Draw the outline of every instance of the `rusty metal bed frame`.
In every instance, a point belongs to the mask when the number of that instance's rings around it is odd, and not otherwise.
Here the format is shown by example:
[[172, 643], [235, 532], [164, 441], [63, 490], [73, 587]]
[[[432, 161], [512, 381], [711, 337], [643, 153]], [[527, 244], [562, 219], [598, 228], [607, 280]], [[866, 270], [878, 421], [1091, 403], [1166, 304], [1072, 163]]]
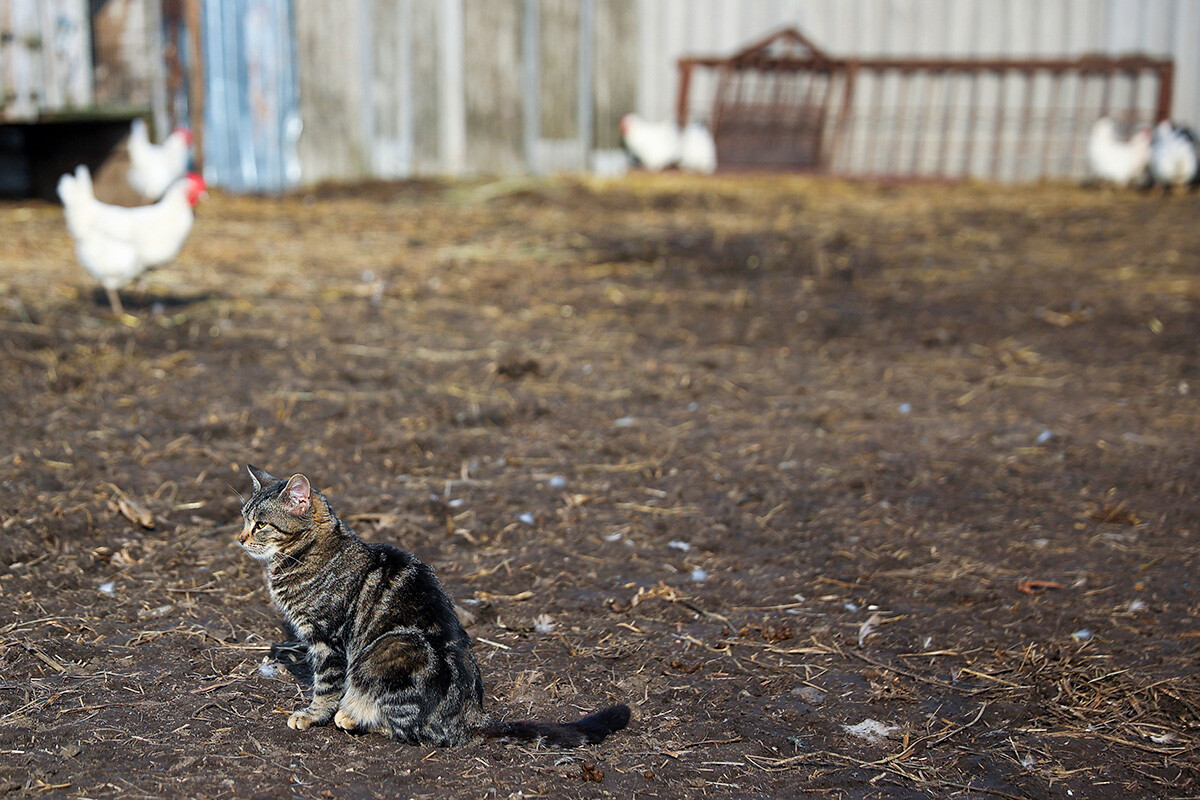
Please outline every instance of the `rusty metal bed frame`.
[[1107, 114], [1128, 127], [1170, 118], [1174, 61], [1139, 55], [1116, 57], [1090, 55], [1072, 59], [838, 58], [828, 55], [793, 27], [772, 34], [729, 57], [685, 57], [678, 60], [679, 86], [676, 114], [681, 125], [690, 120], [694, 72], [701, 68], [716, 72], [710, 121], [722, 169], [811, 171], [895, 179], [914, 178], [957, 179], [965, 178], [1030, 179], [1078, 175], [1083, 168], [1082, 145], [1094, 120]]

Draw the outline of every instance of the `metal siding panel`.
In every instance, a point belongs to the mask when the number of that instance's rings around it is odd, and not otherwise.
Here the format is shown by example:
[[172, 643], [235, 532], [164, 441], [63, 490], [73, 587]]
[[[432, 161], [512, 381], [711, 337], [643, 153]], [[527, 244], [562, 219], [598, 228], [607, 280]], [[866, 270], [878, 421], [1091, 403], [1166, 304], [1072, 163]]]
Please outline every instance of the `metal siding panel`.
[[295, 77], [291, 8], [289, 0], [224, 0], [206, 3], [203, 18], [205, 60], [210, 101], [205, 107], [205, 179], [230, 191], [279, 192], [295, 184], [299, 177], [295, 148], [298, 131], [298, 96]]

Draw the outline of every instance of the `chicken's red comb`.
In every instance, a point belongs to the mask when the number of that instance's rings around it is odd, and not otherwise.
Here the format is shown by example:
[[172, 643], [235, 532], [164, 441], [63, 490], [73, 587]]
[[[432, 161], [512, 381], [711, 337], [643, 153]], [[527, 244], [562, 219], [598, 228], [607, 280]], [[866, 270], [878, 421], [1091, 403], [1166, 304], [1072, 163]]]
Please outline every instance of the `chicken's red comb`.
[[172, 132], [182, 135], [186, 144], [190, 146], [192, 144], [194, 137], [192, 132], [186, 127], [180, 126]]
[[190, 172], [186, 175], [187, 187], [187, 198], [190, 205], [195, 206], [202, 195], [206, 192], [207, 186], [202, 176], [194, 172]]

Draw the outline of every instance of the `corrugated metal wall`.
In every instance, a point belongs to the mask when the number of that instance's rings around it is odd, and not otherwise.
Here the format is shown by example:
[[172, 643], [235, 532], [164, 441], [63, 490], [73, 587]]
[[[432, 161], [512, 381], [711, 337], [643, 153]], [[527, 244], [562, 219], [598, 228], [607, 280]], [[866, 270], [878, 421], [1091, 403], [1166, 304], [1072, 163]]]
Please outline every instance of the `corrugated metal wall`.
[[[234, 188], [269, 189], [298, 182], [404, 177], [421, 174], [497, 173], [587, 168], [618, 147], [617, 121], [632, 109], [654, 120], [673, 116], [678, 80], [675, 60], [684, 55], [726, 55], [780, 27], [795, 26], [834, 56], [1070, 57], [1086, 53], [1168, 55], [1176, 59], [1175, 117], [1200, 124], [1200, 0], [468, 0], [295, 0], [290, 18], [288, 0], [211, 0], [205, 3], [209, 58], [211, 139], [204, 147], [216, 183]], [[848, 140], [835, 167], [847, 172], [879, 171], [881, 154], [861, 135]], [[708, 108], [714, 81], [699, 74], [693, 88], [694, 108]], [[887, 96], [888, 86], [862, 87], [859, 98]], [[282, 149], [278, 163], [265, 164], [272, 141]], [[1029, 170], [1015, 162], [1005, 177], [1022, 178]], [[274, 26], [271, 33], [249, 21], [256, 15]], [[289, 73], [288, 42], [294, 44], [295, 74]], [[997, 135], [1016, 138], [1013, 126]], [[984, 84], [971, 90], [998, 93]]]
[[[673, 117], [677, 90], [676, 61], [682, 55], [727, 55], [770, 31], [793, 25], [832, 56], [963, 57], [1071, 57], [1094, 53], [1117, 55], [1133, 52], [1175, 58], [1174, 118], [1198, 126], [1200, 119], [1200, 3], [1195, 0], [638, 0], [639, 31], [638, 109], [650, 119]], [[852, 136], [834, 166], [838, 171], [854, 173], [887, 171], [886, 154], [873, 149], [864, 125], [894, 125], [896, 87], [885, 80], [874, 85], [869, 81], [858, 88]], [[692, 94], [694, 108], [710, 108], [714, 77], [697, 75]], [[1021, 179], [1034, 174], [1030, 166], [1013, 157], [1000, 171], [1002, 178]], [[975, 149], [970, 174], [987, 174], [990, 141]], [[995, 77], [963, 90], [981, 92], [993, 105], [1000, 93]], [[867, 118], [865, 104], [882, 101], [884, 113], [874, 120]], [[1061, 172], [1078, 175], [1083, 169], [1081, 158]], [[1008, 125], [997, 135], [1013, 140], [1019, 133]], [[1086, 130], [1067, 135], [1086, 136]], [[1018, 102], [1011, 92], [1007, 102]]]
[[296, 184], [300, 177], [300, 163], [295, 146], [300, 133], [296, 68], [293, 44], [290, 0], [225, 0], [205, 4], [202, 16], [206, 98], [204, 109], [204, 169], [207, 182], [235, 191], [278, 191]]

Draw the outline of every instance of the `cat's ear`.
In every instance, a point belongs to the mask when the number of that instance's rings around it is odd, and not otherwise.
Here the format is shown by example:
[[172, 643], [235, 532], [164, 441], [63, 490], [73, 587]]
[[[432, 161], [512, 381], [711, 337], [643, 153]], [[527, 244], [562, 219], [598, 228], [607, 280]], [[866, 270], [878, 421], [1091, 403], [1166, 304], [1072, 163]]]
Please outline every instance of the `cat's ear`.
[[297, 516], [303, 516], [311, 506], [311, 487], [307, 478], [301, 474], [296, 474], [291, 477], [280, 496], [284, 509], [288, 512]]
[[264, 485], [275, 482], [277, 479], [264, 470], [248, 464], [247, 467], [253, 482], [255, 491], [260, 490]]

